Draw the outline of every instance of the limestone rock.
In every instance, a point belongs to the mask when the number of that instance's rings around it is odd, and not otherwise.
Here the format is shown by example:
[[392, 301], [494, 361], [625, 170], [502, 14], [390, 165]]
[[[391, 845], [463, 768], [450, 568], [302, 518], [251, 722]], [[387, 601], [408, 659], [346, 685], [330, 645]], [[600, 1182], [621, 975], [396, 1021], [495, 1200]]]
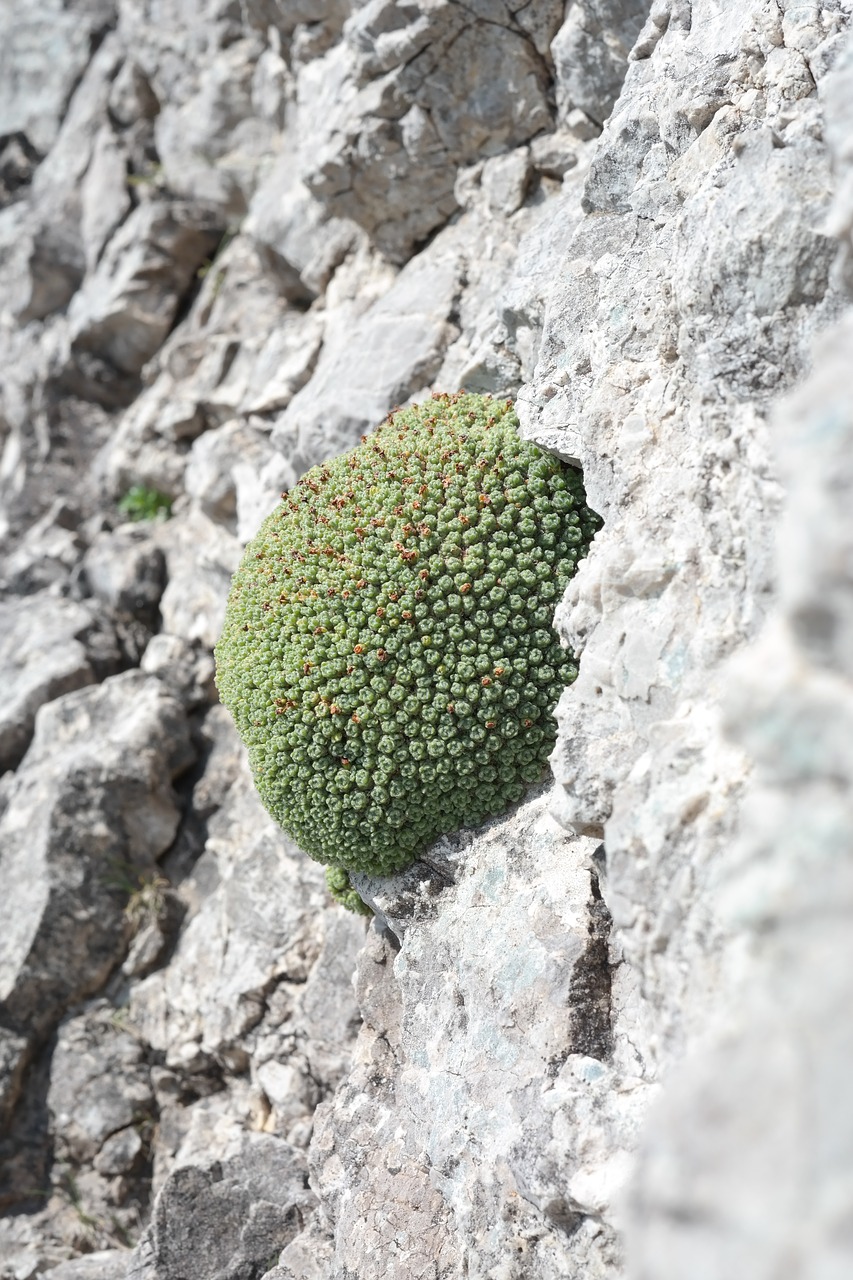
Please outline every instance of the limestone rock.
[[[249, 1052], [258, 1067], [280, 1055], [284, 1047], [306, 1080], [336, 1081], [344, 1067], [356, 1012], [348, 982], [364, 930], [363, 922], [333, 909], [323, 912], [326, 899], [321, 869], [296, 850], [263, 810], [251, 788], [244, 759], [238, 754], [236, 779], [228, 756], [224, 759], [231, 783], [227, 804], [209, 819], [206, 848], [181, 892], [190, 909], [170, 965], [135, 986], [129, 1010], [138, 1034], [165, 1056], [167, 1065], [181, 1065], [194, 1055], [214, 1059], [228, 1052]], [[228, 723], [223, 749], [237, 741], [234, 729]], [[203, 791], [193, 801], [206, 807]]]
[[268, 273], [251, 239], [238, 236], [202, 272], [201, 287], [184, 324], [167, 340], [148, 369], [148, 384], [128, 410], [98, 459], [97, 471], [118, 495], [139, 482], [175, 496], [181, 492], [191, 444], [208, 429], [254, 415], [269, 415], [284, 409], [313, 373], [323, 336], [323, 317], [291, 309], [287, 288], [277, 273]]
[[34, 595], [0, 601], [0, 686], [3, 692], [0, 714], [0, 770], [15, 767], [24, 754], [32, 737], [36, 714], [40, 707], [63, 694], [96, 682], [118, 660], [114, 640], [93, 611], [77, 603], [44, 591]]
[[192, 205], [151, 200], [140, 204], [125, 220], [99, 264], [75, 298], [70, 313], [73, 348], [82, 351], [93, 350], [125, 373], [136, 374], [157, 350], [168, 333], [180, 301], [202, 261], [213, 252], [222, 234], [213, 216]]
[[125, 1280], [128, 1260], [127, 1250], [100, 1250], [60, 1264], [42, 1273], [54, 1280]]
[[[0, 1280], [126, 1280], [344, 1280], [357, 1276], [605, 1280], [849, 1273], [850, 745], [849, 295], [853, 283], [850, 3], [581, 0], [470, 0], [320, 0], [83, 0], [33, 16], [15, 0], [0, 15], [0, 584], [15, 676], [3, 693], [32, 689], [35, 741], [0, 781]], [[402, 876], [357, 884], [377, 912], [371, 925], [330, 904], [321, 873], [263, 813], [229, 715], [217, 704], [211, 662], [232, 571], [259, 519], [308, 467], [352, 446], [397, 404], [461, 387], [517, 399], [526, 432], [583, 470], [590, 501], [606, 522], [558, 609], [555, 626], [580, 657], [580, 677], [560, 701], [553, 777], [504, 818], [439, 842]], [[120, 526], [116, 499], [137, 483], [168, 493], [174, 517], [155, 526]]]
[[104, 1009], [67, 1019], [60, 1027], [51, 1065], [51, 1080], [47, 1100], [59, 1156], [71, 1160], [75, 1166], [94, 1160], [99, 1173], [127, 1172], [124, 1168], [98, 1167], [99, 1152], [104, 1156], [101, 1165], [116, 1163], [116, 1145], [112, 1140], [152, 1113], [153, 1097], [144, 1049], [138, 1040], [110, 1020], [110, 1009]]
[[0, 988], [6, 1020], [34, 1035], [43, 1031], [65, 1006], [97, 988], [120, 959], [128, 938], [124, 909], [129, 896], [172, 841], [179, 816], [170, 780], [193, 759], [183, 711], [154, 678], [134, 671], [109, 678], [102, 685], [69, 693], [43, 706], [37, 717], [34, 740], [15, 778], [2, 819], [2, 879], [7, 888], [2, 901]]
[[556, 72], [558, 110], [561, 118], [567, 120], [572, 111], [580, 109], [594, 122], [601, 125], [609, 117], [621, 89], [629, 55], [647, 16], [649, 5], [647, 0], [576, 0], [567, 9], [566, 18], [551, 46]]
[[[450, 4], [398, 6], [379, 2], [356, 10], [345, 27], [345, 40], [305, 69], [298, 82], [298, 109], [305, 126], [300, 153], [300, 172], [307, 187], [334, 215], [358, 222], [392, 260], [405, 260], [414, 245], [447, 220], [455, 208], [453, 189], [457, 166], [515, 147], [552, 124], [546, 91], [547, 69], [541, 52], [514, 23], [509, 7], [496, 0], [468, 10]], [[555, 5], [547, 7], [546, 28], [550, 17], [555, 32], [559, 17]]]
[[260, 1275], [265, 1265], [298, 1231], [315, 1202], [305, 1183], [304, 1157], [280, 1139], [268, 1134], [247, 1134], [238, 1152], [225, 1160], [177, 1169], [158, 1196], [149, 1230], [135, 1250], [126, 1273], [128, 1280], [167, 1280], [178, 1275], [194, 1280], [223, 1280], [229, 1276]]
[[166, 561], [168, 581], [160, 602], [164, 629], [170, 634], [191, 642], [200, 642], [211, 650], [220, 633], [232, 575], [239, 564], [242, 548], [236, 537], [211, 521], [201, 511], [191, 510], [177, 515], [161, 527], [158, 540]]
[[89, 61], [91, 39], [114, 20], [114, 7], [110, 0], [99, 0], [79, 6], [72, 15], [59, 0], [43, 5], [35, 12], [27, 5], [14, 0], [3, 9], [0, 31], [0, 135], [23, 134], [38, 153], [44, 154], [54, 142], [64, 115], [68, 98]]
[[[9, 259], [3, 265], [4, 305], [9, 306], [20, 323], [40, 319], [65, 306], [81, 282], [86, 270], [86, 238], [91, 246], [121, 218], [127, 197], [122, 184], [110, 176], [106, 154], [99, 179], [94, 168], [90, 179], [87, 174], [98, 137], [103, 135], [105, 113], [111, 79], [117, 68], [121, 54], [115, 39], [108, 35], [93, 58], [86, 60], [54, 145], [34, 173], [26, 204], [22, 206], [26, 216]], [[108, 184], [109, 201], [94, 209], [94, 199], [105, 194], [104, 182]], [[83, 234], [84, 194], [87, 206], [87, 237]], [[61, 20], [56, 30], [62, 32]]]
[[213, 700], [213, 686], [214, 664], [209, 652], [177, 636], [161, 632], [151, 638], [141, 658], [140, 666], [142, 670], [157, 677], [169, 691], [190, 708], [201, 706]]
[[270, 445], [268, 434], [236, 421], [200, 436], [191, 451], [184, 480], [187, 492], [210, 519], [225, 526], [244, 543], [254, 536], [261, 522], [280, 501], [282, 490], [290, 488], [297, 480], [291, 465]]
[[324, 346], [312, 379], [278, 418], [271, 441], [289, 456], [297, 475], [320, 460], [354, 446], [364, 432], [377, 425], [391, 409], [431, 382], [440, 367], [442, 356], [454, 333], [451, 316], [461, 288], [462, 268], [461, 248], [452, 231], [434, 241], [429, 252], [416, 258], [401, 271], [390, 288], [361, 316], [355, 338], [350, 330], [355, 306], [344, 308], [334, 327], [328, 325]]
[[83, 560], [82, 570], [89, 588], [102, 605], [114, 614], [137, 619], [145, 625], [153, 626], [164, 584], [164, 557], [154, 538], [144, 525], [124, 525], [113, 531], [103, 531], [95, 536]]

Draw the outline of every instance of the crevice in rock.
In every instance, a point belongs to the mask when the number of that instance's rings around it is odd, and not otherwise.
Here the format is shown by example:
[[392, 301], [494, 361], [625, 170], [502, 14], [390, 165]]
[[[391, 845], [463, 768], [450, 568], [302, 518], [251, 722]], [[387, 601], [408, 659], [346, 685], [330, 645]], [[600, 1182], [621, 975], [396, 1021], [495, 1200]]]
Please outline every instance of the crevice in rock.
[[612, 1052], [611, 968], [609, 957], [609, 941], [612, 919], [609, 911], [602, 897], [597, 872], [593, 867], [590, 872], [591, 899], [588, 918], [588, 944], [583, 954], [574, 967], [570, 987], [572, 1031], [571, 1038], [572, 1052], [607, 1061]]

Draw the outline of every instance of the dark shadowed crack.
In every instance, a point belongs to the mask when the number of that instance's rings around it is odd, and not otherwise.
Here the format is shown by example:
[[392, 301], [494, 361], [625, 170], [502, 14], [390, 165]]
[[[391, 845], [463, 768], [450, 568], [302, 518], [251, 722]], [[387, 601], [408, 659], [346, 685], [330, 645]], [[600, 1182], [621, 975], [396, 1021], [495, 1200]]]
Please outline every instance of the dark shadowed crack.
[[588, 941], [585, 951], [575, 965], [570, 985], [570, 1010], [572, 1022], [572, 1051], [602, 1060], [608, 1059], [612, 1051], [611, 1002], [611, 968], [609, 958], [609, 939], [612, 920], [608, 909], [601, 896], [597, 874], [592, 870], [591, 875], [592, 900], [589, 905], [588, 924]]

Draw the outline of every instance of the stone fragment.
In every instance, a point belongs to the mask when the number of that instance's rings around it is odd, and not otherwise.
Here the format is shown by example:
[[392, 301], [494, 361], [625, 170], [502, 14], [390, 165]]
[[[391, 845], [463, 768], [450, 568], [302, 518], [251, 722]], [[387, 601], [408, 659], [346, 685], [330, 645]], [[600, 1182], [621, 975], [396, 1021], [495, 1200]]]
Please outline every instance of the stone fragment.
[[322, 315], [292, 310], [276, 273], [267, 270], [252, 240], [240, 236], [227, 245], [206, 272], [187, 321], [169, 338], [149, 368], [149, 384], [127, 412], [99, 458], [96, 468], [116, 495], [140, 482], [175, 496], [181, 492], [190, 446], [206, 429], [233, 422], [234, 418], [282, 410], [310, 377], [316, 363], [324, 328]]
[[135, 618], [145, 626], [154, 627], [165, 580], [165, 564], [163, 554], [148, 528], [143, 525], [124, 525], [112, 531], [102, 531], [95, 536], [83, 560], [82, 571], [89, 589], [105, 608], [115, 615]]
[[38, 154], [30, 143], [25, 133], [18, 131], [6, 136], [5, 140], [0, 146], [0, 208], [22, 197], [31, 180], [39, 159]]
[[622, 86], [628, 64], [628, 57], [645, 21], [649, 7], [648, 0], [577, 0], [567, 9], [566, 20], [550, 46], [556, 68], [558, 109], [561, 120], [566, 121], [573, 110], [580, 109], [599, 126], [608, 118]]
[[456, 334], [450, 317], [460, 291], [463, 266], [461, 248], [452, 229], [434, 241], [427, 252], [412, 260], [399, 274], [390, 289], [364, 313], [354, 334], [345, 311], [334, 327], [329, 326], [314, 376], [278, 419], [271, 440], [290, 460], [297, 475], [321, 460], [354, 446], [365, 431], [374, 428], [394, 406], [429, 384], [439, 368], [445, 348]]
[[[516, 147], [551, 124], [544, 60], [532, 42], [514, 26], [503, 3], [493, 2], [471, 11], [449, 4], [412, 4], [406, 11], [382, 2], [355, 11], [346, 27], [346, 40], [305, 68], [298, 82], [298, 103], [302, 132], [300, 143], [300, 176], [310, 191], [335, 216], [351, 219], [366, 229], [376, 244], [394, 261], [406, 261], [415, 245], [449, 218], [455, 207], [453, 190], [457, 167]], [[550, 39], [560, 18], [557, 6], [538, 11]]]
[[194, 757], [182, 708], [153, 677], [134, 671], [109, 678], [99, 686], [70, 693], [43, 706], [37, 717], [34, 740], [12, 788], [0, 825], [0, 874], [7, 889], [0, 903], [0, 997], [10, 1024], [41, 1035], [69, 1003], [96, 989], [121, 958], [129, 935], [124, 906], [173, 839], [180, 815], [170, 782]]
[[72, 344], [76, 351], [94, 351], [125, 373], [136, 374], [161, 345], [169, 331], [179, 303], [200, 264], [214, 250], [223, 232], [213, 216], [190, 204], [150, 200], [133, 210], [111, 241], [107, 251], [74, 300], [70, 313]]
[[[82, 281], [87, 266], [82, 229], [82, 187], [97, 138], [105, 124], [106, 105], [111, 79], [120, 61], [120, 50], [114, 35], [108, 34], [86, 66], [75, 89], [58, 135], [47, 156], [36, 169], [23, 211], [26, 215], [12, 252], [1, 266], [4, 301], [21, 324], [41, 319], [66, 305]], [[119, 215], [104, 206], [98, 212], [98, 221], [114, 225]], [[113, 182], [110, 195], [123, 209], [127, 193]]]
[[90, 58], [90, 42], [95, 34], [108, 26], [115, 15], [112, 0], [102, 0], [82, 7], [78, 12], [70, 13], [59, 0], [48, 0], [36, 10], [20, 0], [10, 0], [0, 15], [0, 136], [22, 133], [39, 153], [46, 153], [56, 138], [70, 96]]
[[215, 693], [213, 686], [214, 667], [212, 656], [204, 649], [180, 637], [162, 632], [151, 638], [142, 656], [140, 665], [142, 670], [158, 678], [168, 690], [189, 708], [195, 708], [212, 700]]
[[281, 151], [255, 193], [243, 229], [270, 255], [285, 292], [295, 300], [314, 297], [324, 291], [333, 272], [358, 240], [359, 232], [355, 224], [345, 219], [330, 217], [324, 207], [299, 179], [297, 156], [286, 135]]
[[578, 162], [578, 136], [567, 129], [541, 135], [532, 141], [530, 148], [530, 157], [534, 168], [545, 176], [561, 179], [565, 173], [576, 166]]
[[242, 548], [236, 537], [196, 509], [176, 515], [159, 528], [158, 542], [165, 556], [167, 568], [167, 584], [159, 603], [164, 630], [191, 643], [199, 642], [211, 650], [219, 637], [232, 576], [241, 558]]
[[[111, 1018], [114, 1012], [110, 1006], [102, 1005], [63, 1022], [60, 1026], [51, 1064], [51, 1076], [47, 1099], [58, 1156], [70, 1160], [75, 1166], [93, 1161], [99, 1173], [105, 1176], [127, 1172], [143, 1146], [128, 1139], [128, 1127], [152, 1113], [153, 1097], [143, 1044]], [[121, 1164], [121, 1151], [127, 1153], [134, 1152], [128, 1163]]]
[[62, 1263], [42, 1273], [51, 1280], [125, 1280], [129, 1258], [128, 1250], [109, 1250], [95, 1251]]
[[262, 46], [255, 34], [229, 43], [201, 68], [194, 88], [178, 102], [165, 97], [155, 123], [156, 144], [169, 188], [181, 197], [198, 201], [217, 212], [223, 223], [242, 216], [256, 187], [256, 178], [262, 163], [274, 153], [277, 134], [275, 123], [254, 113], [253, 86]]
[[113, 130], [106, 124], [101, 128], [94, 142], [91, 159], [81, 186], [81, 234], [87, 270], [91, 271], [95, 268], [102, 251], [110, 236], [132, 207], [126, 180], [126, 158]]
[[[348, 1054], [355, 1014], [349, 980], [364, 929], [363, 922], [336, 909], [322, 911], [326, 898], [322, 869], [298, 851], [264, 811], [251, 786], [244, 754], [239, 750], [236, 774], [228, 743], [236, 744], [236, 732], [220, 707], [209, 713], [221, 737], [208, 763], [214, 784], [197, 783], [192, 803], [208, 817], [206, 847], [181, 892], [190, 907], [170, 964], [134, 986], [130, 1013], [137, 1031], [174, 1066], [182, 1064], [185, 1046], [206, 1057], [217, 1057], [234, 1045], [248, 1046], [264, 1038], [263, 1061], [275, 1058], [296, 1034], [317, 1080], [335, 1080]], [[309, 1072], [304, 1055], [299, 1068], [307, 1079]], [[213, 813], [215, 802], [224, 806]]]
[[308, 1188], [303, 1155], [272, 1134], [246, 1134], [238, 1151], [230, 1158], [180, 1167], [167, 1180], [156, 1200], [150, 1226], [133, 1253], [126, 1272], [127, 1280], [169, 1280], [177, 1275], [187, 1280], [207, 1280], [212, 1276], [261, 1276], [267, 1265], [299, 1231], [317, 1201]]
[[137, 1128], [129, 1127], [114, 1133], [104, 1142], [94, 1160], [94, 1167], [103, 1177], [111, 1177], [132, 1173], [143, 1151], [143, 1143]]
[[15, 767], [23, 756], [32, 737], [36, 713], [43, 704], [70, 691], [95, 682], [117, 657], [113, 639], [111, 652], [99, 642], [104, 629], [93, 611], [83, 605], [43, 591], [34, 595], [0, 601], [0, 770]]
[[528, 189], [531, 174], [530, 151], [527, 147], [518, 149], [503, 156], [493, 158], [485, 162], [482, 172], [481, 183], [491, 212], [505, 216], [510, 216], [518, 210], [523, 203]]
[[133, 57], [128, 57], [122, 64], [112, 84], [109, 99], [109, 112], [118, 124], [126, 127], [132, 125], [141, 118], [153, 120], [159, 109], [159, 103], [146, 76]]
[[203, 435], [192, 447], [185, 475], [185, 490], [199, 505], [206, 516], [235, 534], [243, 544], [256, 533], [261, 522], [279, 503], [282, 491], [291, 488], [297, 478], [292, 466], [271, 445], [268, 433], [236, 421]]

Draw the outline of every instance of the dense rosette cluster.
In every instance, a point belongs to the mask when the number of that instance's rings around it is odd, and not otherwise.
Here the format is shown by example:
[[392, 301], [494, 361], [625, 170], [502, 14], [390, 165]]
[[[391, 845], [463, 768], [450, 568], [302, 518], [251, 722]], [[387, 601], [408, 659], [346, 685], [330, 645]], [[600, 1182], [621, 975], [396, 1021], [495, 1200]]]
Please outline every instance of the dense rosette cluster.
[[518, 437], [512, 403], [462, 393], [399, 411], [351, 452], [308, 472], [261, 527], [235, 576], [217, 656], [218, 687], [247, 745], [258, 790], [270, 812], [312, 858], [348, 869], [386, 875], [406, 865], [439, 834], [477, 823], [508, 808], [541, 773], [556, 734], [552, 708], [577, 671], [572, 654], [561, 647], [552, 626], [554, 608], [601, 521], [587, 508], [580, 473]]

